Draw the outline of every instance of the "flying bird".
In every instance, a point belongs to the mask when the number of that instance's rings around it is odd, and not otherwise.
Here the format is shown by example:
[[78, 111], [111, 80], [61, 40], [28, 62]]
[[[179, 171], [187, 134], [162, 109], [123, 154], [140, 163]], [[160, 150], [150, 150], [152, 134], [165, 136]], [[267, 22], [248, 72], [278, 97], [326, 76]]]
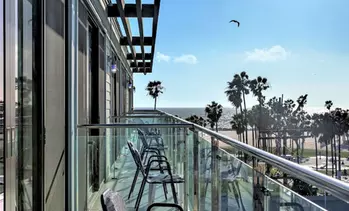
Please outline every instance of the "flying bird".
[[232, 20], [228, 23], [233, 23], [231, 22], [237, 23], [238, 28], [240, 26], [240, 22], [236, 20]]

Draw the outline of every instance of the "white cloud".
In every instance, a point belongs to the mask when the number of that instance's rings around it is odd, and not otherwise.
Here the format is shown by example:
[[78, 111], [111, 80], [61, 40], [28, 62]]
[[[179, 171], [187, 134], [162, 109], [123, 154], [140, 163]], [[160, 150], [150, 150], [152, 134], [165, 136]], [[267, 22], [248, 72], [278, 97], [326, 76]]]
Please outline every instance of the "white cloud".
[[197, 56], [195, 56], [191, 54], [185, 54], [187, 55], [178, 56], [180, 57], [175, 57], [173, 61], [176, 63], [183, 63], [192, 64], [196, 64], [198, 61], [196, 57]]
[[163, 54], [159, 52], [157, 52], [156, 56], [156, 60], [159, 62], [163, 61], [168, 62], [170, 61], [171, 57], [167, 55]]
[[275, 45], [268, 49], [267, 48], [263, 49], [254, 49], [254, 50], [249, 52], [245, 52], [246, 58], [245, 60], [248, 61], [254, 61], [267, 62], [271, 62], [281, 60], [285, 60], [290, 54], [290, 52], [286, 51], [286, 49], [279, 45]]

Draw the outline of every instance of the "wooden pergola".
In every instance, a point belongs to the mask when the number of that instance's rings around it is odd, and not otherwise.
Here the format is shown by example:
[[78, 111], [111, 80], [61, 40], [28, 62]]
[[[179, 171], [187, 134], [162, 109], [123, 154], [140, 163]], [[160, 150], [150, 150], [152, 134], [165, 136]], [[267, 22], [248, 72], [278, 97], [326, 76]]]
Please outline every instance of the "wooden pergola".
[[[154, 56], [157, 31], [158, 20], [160, 4], [160, 0], [154, 0], [154, 4], [142, 4], [141, 0], [135, 0], [135, 4], [125, 4], [124, 0], [116, 0], [116, 4], [111, 4], [107, 7], [108, 17], [120, 18], [125, 32], [125, 36], [120, 37], [120, 46], [129, 46], [129, 51], [127, 55], [127, 60], [130, 60], [130, 66], [132, 69], [133, 73], [151, 73], [152, 71]], [[152, 36], [144, 36], [143, 18], [152, 18]], [[139, 36], [132, 36], [131, 27], [130, 28], [129, 18], [137, 18], [139, 31]], [[151, 46], [151, 52], [145, 52], [145, 46]], [[141, 52], [136, 52], [135, 46], [140, 46]]]

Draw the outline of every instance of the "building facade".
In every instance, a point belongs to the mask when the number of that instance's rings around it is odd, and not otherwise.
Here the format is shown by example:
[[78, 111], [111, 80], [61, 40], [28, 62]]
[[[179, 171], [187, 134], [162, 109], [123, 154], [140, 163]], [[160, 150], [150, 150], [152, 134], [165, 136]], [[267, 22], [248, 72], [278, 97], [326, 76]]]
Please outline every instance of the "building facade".
[[[124, 37], [117, 19], [108, 17], [107, 7], [113, 3], [108, 0], [2, 0], [0, 4], [0, 154], [0, 175], [3, 180], [1, 185], [0, 210], [10, 211], [15, 210], [86, 210], [82, 205], [90, 198], [89, 194], [98, 190], [100, 186], [111, 174], [112, 163], [115, 159], [112, 150], [117, 145], [112, 139], [98, 140], [91, 143], [79, 138], [86, 137], [86, 131], [79, 131], [76, 126], [83, 124], [113, 123], [113, 116], [123, 115], [133, 108], [133, 80], [134, 64], [130, 60], [127, 45], [119, 44]], [[97, 137], [101, 134], [110, 134], [115, 131], [99, 130], [88, 131], [90, 136]], [[94, 151], [89, 158], [84, 157], [86, 150]], [[89, 177], [79, 175], [75, 172], [88, 172]]]

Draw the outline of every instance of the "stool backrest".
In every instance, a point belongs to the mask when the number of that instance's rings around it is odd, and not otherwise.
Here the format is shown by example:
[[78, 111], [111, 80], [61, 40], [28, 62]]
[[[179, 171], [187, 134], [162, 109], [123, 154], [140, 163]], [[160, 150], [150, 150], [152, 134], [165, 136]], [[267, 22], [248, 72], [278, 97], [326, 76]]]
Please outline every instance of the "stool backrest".
[[126, 205], [124, 200], [120, 194], [109, 189], [107, 189], [101, 196], [101, 200], [102, 210], [105, 211], [126, 211]]
[[142, 173], [143, 176], [147, 176], [146, 175], [145, 169], [143, 165], [141, 156], [138, 150], [134, 147], [132, 142], [128, 141], [128, 146], [134, 161], [137, 167]]

